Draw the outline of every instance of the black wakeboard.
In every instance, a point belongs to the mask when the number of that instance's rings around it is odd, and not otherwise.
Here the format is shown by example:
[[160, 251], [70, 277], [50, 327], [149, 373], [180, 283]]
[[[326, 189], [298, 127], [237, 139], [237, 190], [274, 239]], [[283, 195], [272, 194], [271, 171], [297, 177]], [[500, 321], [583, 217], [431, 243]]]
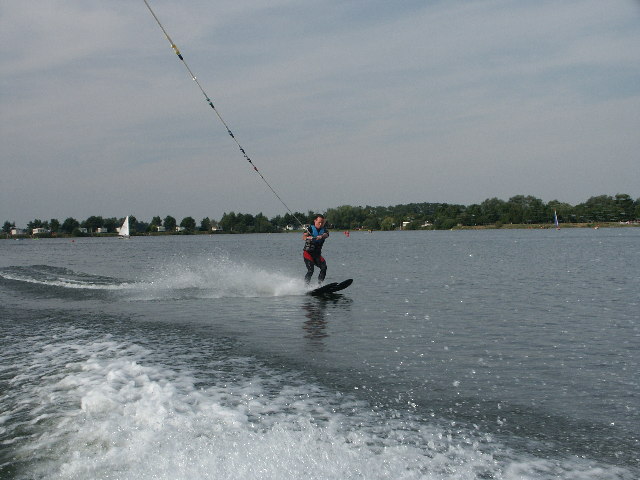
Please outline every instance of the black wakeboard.
[[354, 279], [348, 279], [339, 283], [329, 283], [314, 289], [307, 292], [308, 295], [319, 296], [334, 293], [342, 290], [350, 286]]

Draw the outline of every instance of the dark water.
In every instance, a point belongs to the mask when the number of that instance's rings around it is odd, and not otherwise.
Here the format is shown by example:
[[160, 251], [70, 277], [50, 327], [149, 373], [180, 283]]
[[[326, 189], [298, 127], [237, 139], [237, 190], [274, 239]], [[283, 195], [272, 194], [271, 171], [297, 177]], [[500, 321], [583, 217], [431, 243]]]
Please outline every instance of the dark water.
[[306, 296], [299, 234], [39, 240], [0, 241], [0, 478], [229, 478], [630, 479], [640, 476], [640, 269], [640, 229], [608, 229], [500, 231], [352, 233], [350, 237], [334, 232], [325, 247], [330, 282], [354, 277], [354, 284], [341, 295], [325, 299]]

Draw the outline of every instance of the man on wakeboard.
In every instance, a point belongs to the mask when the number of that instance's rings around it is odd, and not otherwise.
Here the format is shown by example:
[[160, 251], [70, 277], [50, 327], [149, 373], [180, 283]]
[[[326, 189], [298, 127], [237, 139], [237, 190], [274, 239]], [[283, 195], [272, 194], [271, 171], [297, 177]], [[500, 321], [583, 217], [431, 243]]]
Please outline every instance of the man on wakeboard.
[[319, 213], [312, 224], [307, 227], [303, 234], [303, 240], [305, 240], [305, 244], [303, 252], [303, 256], [307, 271], [305, 278], [305, 283], [309, 284], [314, 271], [314, 266], [317, 266], [320, 270], [318, 277], [318, 285], [324, 281], [326, 275], [327, 267], [325, 259], [321, 255], [321, 251], [325, 240], [329, 235], [329, 231], [325, 228], [326, 218]]

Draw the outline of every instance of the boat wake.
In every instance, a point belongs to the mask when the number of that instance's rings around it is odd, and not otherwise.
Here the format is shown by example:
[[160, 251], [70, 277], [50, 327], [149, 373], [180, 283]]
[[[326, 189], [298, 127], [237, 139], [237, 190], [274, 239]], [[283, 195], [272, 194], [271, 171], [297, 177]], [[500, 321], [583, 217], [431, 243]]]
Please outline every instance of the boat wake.
[[[119, 334], [98, 335], [93, 331], [66, 325], [51, 326], [47, 335], [37, 335], [7, 344], [3, 373], [11, 386], [0, 400], [0, 410], [11, 413], [0, 424], [0, 440], [11, 438], [3, 445], [7, 453], [0, 452], [0, 475], [5, 472], [16, 478], [107, 478], [140, 479], [162, 478], [325, 479], [465, 479], [488, 478], [547, 480], [558, 478], [625, 480], [635, 478], [626, 470], [573, 457], [541, 459], [511, 449], [494, 436], [477, 429], [393, 409], [379, 409], [349, 393], [330, 390], [300, 372], [274, 369], [253, 358], [231, 353], [223, 341], [208, 339], [203, 350], [201, 340], [175, 334], [158, 349], [152, 343], [131, 341], [131, 330], [124, 341]], [[191, 368], [199, 363], [200, 371]]]
[[127, 288], [127, 283], [118, 281], [112, 278], [78, 272], [63, 268], [44, 265], [34, 265], [26, 267], [9, 267], [0, 269], [0, 278], [5, 280], [14, 282], [47, 286], [74, 289], [105, 290], [115, 290]]

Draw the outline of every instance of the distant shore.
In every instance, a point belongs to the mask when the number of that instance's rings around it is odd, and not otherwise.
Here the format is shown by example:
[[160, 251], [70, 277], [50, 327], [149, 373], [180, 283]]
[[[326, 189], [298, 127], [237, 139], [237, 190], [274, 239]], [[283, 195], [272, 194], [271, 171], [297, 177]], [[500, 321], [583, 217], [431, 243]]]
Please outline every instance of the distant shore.
[[622, 223], [618, 222], [598, 222], [596, 223], [564, 223], [557, 227], [552, 224], [513, 224], [493, 225], [471, 226], [458, 226], [453, 228], [452, 230], [473, 230], [496, 229], [538, 229], [589, 228], [595, 229], [604, 228], [640, 227], [640, 222], [626, 222]]
[[[467, 226], [458, 225], [450, 229], [450, 231], [461, 230], [507, 230], [514, 229], [529, 230], [556, 229], [555, 225], [551, 224], [495, 224], [491, 225]], [[76, 236], [69, 234], [53, 233], [55, 234], [18, 235], [0, 234], [0, 239], [29, 239], [52, 238], [93, 238], [118, 237], [118, 233], [102, 233], [84, 234], [81, 236]], [[591, 228], [589, 229], [640, 227], [640, 222], [600, 222], [596, 223], [563, 223], [557, 229]], [[228, 235], [238, 234], [238, 232], [233, 232], [218, 231], [214, 232], [204, 231], [195, 231], [193, 232], [153, 232], [135, 233], [130, 236], [157, 236], [196, 235]], [[359, 228], [361, 229], [333, 229], [336, 231], [351, 231], [380, 232], [383, 230], [370, 230]], [[421, 228], [413, 230], [394, 230], [397, 231], [435, 231], [435, 228]], [[295, 230], [293, 231], [285, 231], [277, 233], [299, 233]]]

